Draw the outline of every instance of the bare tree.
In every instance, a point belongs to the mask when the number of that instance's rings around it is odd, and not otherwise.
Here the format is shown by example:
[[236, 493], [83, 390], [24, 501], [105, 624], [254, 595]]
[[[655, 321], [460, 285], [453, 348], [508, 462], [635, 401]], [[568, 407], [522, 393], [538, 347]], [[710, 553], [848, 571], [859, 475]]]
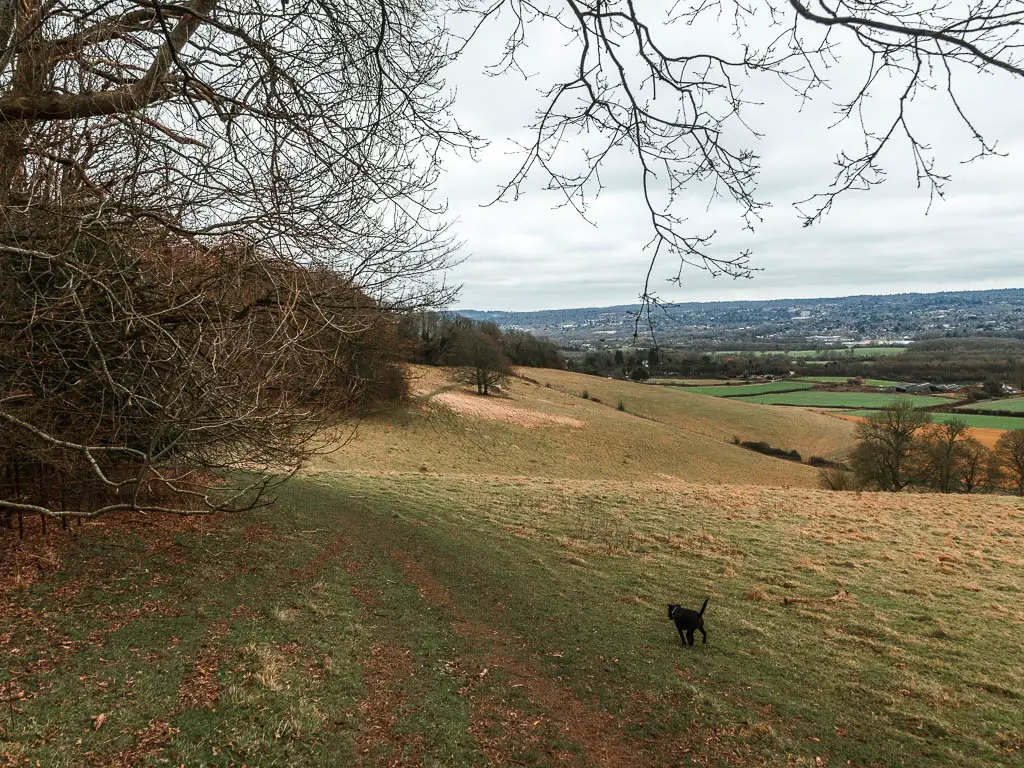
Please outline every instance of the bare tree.
[[857, 426], [858, 445], [850, 459], [855, 473], [864, 485], [874, 485], [882, 490], [899, 492], [913, 481], [915, 472], [913, 459], [919, 434], [931, 420], [929, 415], [915, 408], [909, 399], [899, 399], [891, 405], [871, 415]]
[[994, 451], [995, 457], [1004, 474], [1013, 484], [1016, 494], [1024, 496], [1024, 429], [1017, 429], [1004, 432], [997, 440]]
[[974, 492], [992, 479], [987, 476], [987, 467], [991, 459], [991, 450], [975, 438], [969, 437], [959, 443], [958, 478], [961, 490], [966, 493]]
[[199, 0], [183, 4], [126, 1], [71, 3], [0, 2], [0, 423], [0, 509], [68, 517], [147, 507], [188, 513], [250, 506], [273, 479], [285, 477], [324, 444], [319, 436], [326, 422], [351, 413], [390, 376], [392, 310], [443, 303], [451, 293], [435, 278], [455, 253], [431, 196], [440, 148], [467, 144], [469, 138], [449, 121], [438, 72], [449, 59], [438, 40], [438, 21], [422, 3], [298, 2], [278, 7]]
[[488, 395], [493, 388], [503, 385], [511, 373], [511, 367], [503, 349], [500, 337], [496, 336], [497, 328], [492, 326], [494, 332], [490, 333], [482, 327], [474, 325], [461, 329], [458, 333], [449, 362], [458, 368], [458, 380], [472, 386], [476, 386], [478, 394]]
[[967, 447], [967, 441], [970, 437], [967, 423], [962, 419], [954, 418], [943, 423], [934, 425], [923, 437], [921, 470], [924, 479], [936, 490], [943, 493], [949, 493], [959, 488], [961, 465], [965, 457], [963, 449]]

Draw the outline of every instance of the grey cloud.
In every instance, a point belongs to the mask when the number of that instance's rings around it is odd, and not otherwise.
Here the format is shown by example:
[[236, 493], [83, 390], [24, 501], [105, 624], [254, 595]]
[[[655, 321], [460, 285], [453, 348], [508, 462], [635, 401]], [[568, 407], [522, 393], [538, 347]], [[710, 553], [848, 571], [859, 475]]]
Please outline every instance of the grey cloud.
[[[963, 92], [962, 103], [1009, 156], [962, 166], [976, 151], [965, 128], [943, 110], [923, 101], [914, 114], [915, 123], [940, 157], [940, 167], [953, 175], [944, 201], [935, 201], [929, 214], [927, 192], [917, 189], [905, 147], [892, 146], [886, 156], [888, 182], [868, 193], [852, 193], [840, 199], [831, 214], [818, 226], [804, 229], [791, 203], [828, 187], [836, 152], [857, 147], [849, 127], [828, 130], [834, 111], [832, 103], [851, 91], [860, 73], [836, 69], [836, 92], [799, 113], [791, 96], [765, 80], [746, 83], [747, 97], [765, 103], [747, 116], [765, 137], [760, 143], [738, 133], [734, 138], [762, 154], [761, 196], [773, 202], [754, 234], [745, 231], [734, 206], [719, 200], [708, 207], [707, 190], [694, 190], [680, 202], [694, 232], [718, 231], [713, 252], [727, 257], [749, 247], [761, 272], [752, 280], [711, 279], [697, 269], [687, 269], [681, 290], [667, 285], [665, 281], [677, 268], [667, 257], [658, 264], [653, 278], [666, 297], [682, 301], [727, 298], [775, 298], [905, 291], [1024, 286], [1024, 251], [1021, 234], [1024, 211], [1024, 114], [1018, 107], [1024, 84], [1012, 84], [1018, 95], [1011, 97], [1006, 78], [974, 78]], [[627, 155], [616, 156], [601, 176], [608, 187], [589, 209], [596, 229], [567, 208], [554, 209], [562, 200], [557, 194], [541, 191], [542, 178], [532, 179], [519, 200], [484, 208], [521, 161], [509, 139], [528, 139], [522, 125], [532, 117], [540, 78], [525, 84], [513, 78], [479, 78], [472, 74], [494, 58], [486, 43], [452, 73], [460, 95], [460, 119], [492, 140], [476, 165], [463, 158], [450, 158], [441, 185], [470, 258], [451, 272], [450, 279], [465, 283], [460, 306], [482, 309], [531, 309], [633, 302], [640, 291], [650, 254], [642, 249], [651, 236], [636, 169]], [[888, 117], [886, 105], [872, 104], [869, 118], [877, 123]], [[550, 62], [533, 59], [536, 72]]]

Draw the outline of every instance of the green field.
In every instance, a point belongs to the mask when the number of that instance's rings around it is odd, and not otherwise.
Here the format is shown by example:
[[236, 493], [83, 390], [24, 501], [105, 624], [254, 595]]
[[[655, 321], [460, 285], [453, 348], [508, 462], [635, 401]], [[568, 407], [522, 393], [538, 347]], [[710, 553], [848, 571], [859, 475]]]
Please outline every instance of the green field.
[[[814, 384], [809, 382], [793, 381], [782, 381], [762, 384], [742, 385], [686, 387], [685, 391], [697, 394], [721, 397], [744, 397], [769, 393], [809, 389], [813, 388]], [[680, 389], [675, 387], [669, 387], [673, 389]]]
[[713, 352], [717, 355], [752, 355], [756, 356], [781, 355], [792, 358], [810, 358], [833, 359], [844, 356], [865, 357], [890, 356], [900, 354], [905, 351], [906, 347], [853, 347], [845, 349], [827, 349], [817, 350], [813, 349], [782, 351], [746, 351], [734, 350]]
[[1003, 411], [1024, 414], [1024, 396], [1001, 399], [983, 400], [966, 404], [959, 407], [982, 411]]
[[949, 399], [932, 396], [889, 393], [835, 392], [821, 390], [819, 391], [810, 391], [768, 394], [745, 398], [744, 401], [765, 405], [786, 405], [814, 407], [859, 408], [884, 408], [898, 400], [904, 399], [909, 400], [918, 408], [925, 408], [952, 403]]
[[[798, 380], [822, 383], [834, 383], [845, 384], [851, 377], [835, 376], [801, 376]], [[896, 381], [868, 378], [863, 380], [863, 386], [872, 387], [882, 387], [895, 386], [901, 383]]]
[[[970, 427], [1007, 430], [1024, 428], [1024, 417], [979, 415], [975, 414], [940, 412], [931, 412], [932, 421], [939, 423], [944, 423], [952, 419], [962, 420]], [[876, 412], [869, 410], [849, 411], [846, 415], [865, 417]]]

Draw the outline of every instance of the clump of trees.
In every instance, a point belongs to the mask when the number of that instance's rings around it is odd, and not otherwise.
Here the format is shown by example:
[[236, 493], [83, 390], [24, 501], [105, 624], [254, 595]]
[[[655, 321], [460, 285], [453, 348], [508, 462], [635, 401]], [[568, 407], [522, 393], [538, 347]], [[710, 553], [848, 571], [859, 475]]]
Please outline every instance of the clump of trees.
[[447, 102], [438, 92], [446, 52], [428, 44], [429, 13], [419, 5], [299, 1], [278, 7], [199, 0], [181, 4], [126, 1], [69, 3], [0, 2], [0, 518], [34, 513], [67, 519], [123, 510], [156, 509], [189, 514], [250, 508], [327, 442], [324, 428], [403, 391], [395, 313], [445, 303], [452, 295], [435, 278], [455, 252], [430, 198], [439, 168], [432, 160], [441, 147], [463, 143], [464, 133], [446, 131]]
[[489, 395], [493, 389], [503, 386], [513, 371], [502, 346], [501, 339], [497, 338], [484, 327], [471, 326], [458, 333], [449, 362], [456, 366], [458, 380], [466, 384], [476, 387], [478, 395]]
[[869, 361], [839, 352], [824, 365], [809, 365], [796, 358], [789, 364], [800, 375], [818, 375], [824, 372], [829, 374], [936, 383], [969, 382], [985, 382], [984, 396], [999, 396], [1004, 382], [1019, 387], [1024, 386], [1024, 339], [985, 337], [959, 337], [920, 340], [912, 343], [901, 354], [886, 356], [881, 355]]
[[493, 322], [478, 322], [458, 314], [428, 311], [407, 314], [401, 321], [400, 332], [408, 360], [426, 365], [461, 365], [470, 339], [475, 339], [474, 344], [480, 350], [489, 342], [499, 350], [507, 368], [511, 365], [531, 367], [564, 369], [566, 364], [556, 344], [548, 339], [517, 329], [503, 329]]
[[619, 378], [642, 379], [662, 375], [666, 376], [716, 378], [738, 378], [775, 375], [786, 376], [794, 365], [784, 354], [759, 354], [739, 352], [727, 355], [664, 347], [636, 348], [626, 349], [592, 350], [568, 359], [569, 370], [586, 374]]
[[[307, 268], [266, 253], [251, 243], [226, 240], [202, 249], [162, 229], [133, 223], [120, 228], [77, 226], [67, 233], [61, 219], [31, 210], [32, 221], [16, 222], [20, 229], [41, 228], [25, 248], [4, 247], [0, 284], [0, 505], [9, 526], [13, 514], [35, 513], [70, 517], [141, 508], [188, 512], [246, 508], [323, 446], [321, 435], [324, 424], [404, 395], [394, 317], [350, 282], [330, 270]], [[242, 467], [265, 473], [225, 482], [226, 471]]]
[[955, 418], [943, 423], [933, 423], [928, 413], [915, 409], [909, 400], [900, 400], [866, 419], [857, 426], [858, 443], [850, 458], [851, 473], [849, 481], [837, 477], [837, 470], [829, 470], [823, 474], [823, 485], [835, 489], [873, 489], [897, 492], [910, 488], [945, 493], [997, 492], [1009, 489], [1024, 496], [1024, 429], [1007, 431], [999, 438], [994, 449], [990, 449], [970, 435], [966, 422]]

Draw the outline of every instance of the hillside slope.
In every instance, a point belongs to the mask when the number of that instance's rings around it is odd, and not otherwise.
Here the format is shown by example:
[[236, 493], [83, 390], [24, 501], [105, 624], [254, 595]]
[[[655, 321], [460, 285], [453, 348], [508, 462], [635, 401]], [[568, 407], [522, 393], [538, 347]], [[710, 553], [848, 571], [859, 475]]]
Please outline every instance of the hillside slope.
[[652, 385], [609, 379], [557, 370], [522, 368], [520, 374], [563, 391], [578, 394], [584, 391], [615, 407], [620, 399], [628, 411], [719, 441], [732, 441], [735, 436], [742, 440], [761, 441], [786, 450], [797, 450], [805, 459], [815, 455], [838, 459], [854, 447], [854, 424], [834, 416], [802, 409], [777, 406], [763, 406], [738, 400], [718, 398]]
[[[742, 482], [764, 486], [816, 486], [818, 474], [812, 467], [761, 455], [735, 446], [721, 438], [732, 435], [732, 424], [715, 432], [696, 419], [697, 430], [689, 429], [683, 414], [668, 411], [676, 423], [665, 423], [615, 409], [616, 402], [602, 404], [521, 379], [512, 380], [501, 397], [480, 397], [455, 385], [443, 369], [413, 368], [415, 401], [408, 407], [361, 421], [352, 440], [340, 450], [314, 462], [313, 470], [365, 470], [392, 472], [418, 471], [451, 475], [468, 475], [631, 480], [653, 478], [717, 484]], [[847, 421], [829, 419], [841, 435], [852, 428]], [[635, 405], [653, 413], [657, 409], [638, 399], [630, 399], [628, 411]], [[744, 437], [762, 436], [758, 429], [741, 431], [737, 425], [736, 431]], [[640, 388], [642, 393], [660, 394], [656, 387]], [[705, 411], [701, 419], [710, 420], [713, 414]], [[527, 375], [542, 374], [527, 368]]]

